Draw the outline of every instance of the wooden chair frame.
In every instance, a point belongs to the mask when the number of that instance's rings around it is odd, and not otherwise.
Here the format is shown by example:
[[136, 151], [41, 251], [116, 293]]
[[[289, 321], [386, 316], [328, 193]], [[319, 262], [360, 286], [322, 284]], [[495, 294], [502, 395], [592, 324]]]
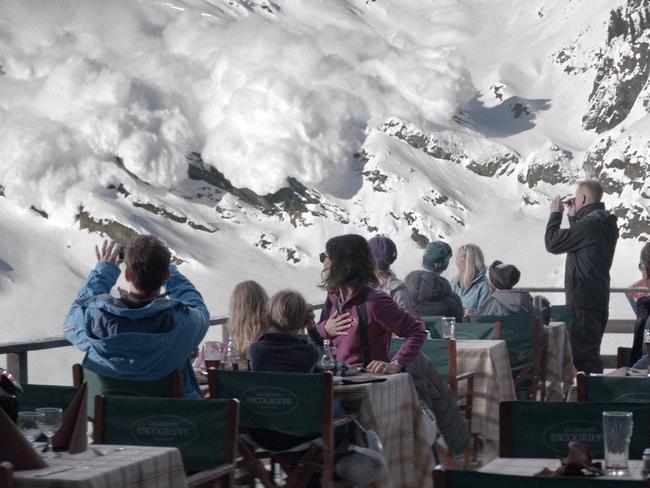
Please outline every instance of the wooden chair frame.
[[0, 462], [0, 488], [14, 488], [13, 475], [13, 465], [9, 462]]
[[[323, 445], [319, 446], [313, 443], [304, 451], [302, 456], [298, 461], [291, 459], [284, 453], [274, 453], [249, 446], [240, 436], [238, 443], [241, 458], [238, 462], [238, 466], [244, 467], [267, 488], [274, 488], [278, 486], [273, 479], [272, 474], [261, 464], [261, 459], [271, 459], [272, 465], [278, 463], [288, 476], [283, 488], [300, 488], [305, 486], [313, 474], [318, 473], [322, 475], [321, 484], [322, 488], [333, 488], [335, 446], [334, 448], [334, 428], [351, 421], [352, 417], [345, 417], [338, 419], [333, 419], [333, 394], [332, 375], [329, 371], [323, 375], [323, 404], [322, 433]], [[217, 379], [218, 370], [214, 368], [208, 368], [208, 375], [210, 399], [218, 399], [219, 395]], [[246, 427], [240, 427], [240, 434], [247, 431]], [[292, 470], [289, 464], [293, 466]]]
[[464, 404], [458, 404], [459, 408], [464, 412], [468, 427], [469, 432], [471, 433], [471, 428], [474, 381], [475, 372], [468, 372], [460, 374], [457, 373], [457, 353], [456, 340], [452, 338], [453, 339], [449, 339], [449, 384], [451, 393], [454, 399], [458, 400], [458, 384], [462, 381], [466, 381], [467, 386]]
[[[186, 478], [187, 484], [189, 488], [195, 488], [210, 483], [219, 482], [219, 488], [233, 488], [234, 486], [238, 441], [239, 415], [239, 401], [235, 399], [230, 399], [227, 412], [227, 424], [226, 441], [224, 452], [224, 463], [216, 467], [195, 473]], [[102, 444], [105, 438], [104, 429], [104, 401], [105, 397], [98, 394], [95, 398], [95, 419], [93, 423], [93, 439], [95, 444]]]
[[631, 352], [631, 348], [620, 346], [617, 347], [616, 366], [618, 368], [622, 368], [632, 365], [628, 364], [629, 353]]

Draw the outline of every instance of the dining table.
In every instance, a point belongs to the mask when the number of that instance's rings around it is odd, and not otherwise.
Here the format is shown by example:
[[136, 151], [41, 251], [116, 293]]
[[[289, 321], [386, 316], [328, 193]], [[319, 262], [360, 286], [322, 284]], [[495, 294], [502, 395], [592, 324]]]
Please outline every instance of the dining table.
[[106, 445], [92, 444], [84, 451], [75, 455], [60, 451], [58, 458], [45, 459], [49, 466], [42, 469], [14, 471], [14, 488], [118, 488], [122, 487], [137, 488], [183, 488], [187, 486], [185, 471], [180, 452], [177, 448], [164, 447]]
[[[503, 401], [511, 401], [516, 399], [515, 391], [506, 344], [503, 340], [458, 340], [456, 344], [457, 352], [457, 374], [474, 372], [472, 415], [472, 432], [477, 434], [483, 439], [483, 459], [490, 459], [498, 454], [499, 430], [499, 404]], [[464, 393], [459, 387], [459, 393]]]
[[431, 445], [425, 434], [423, 417], [414, 383], [409, 374], [400, 373], [378, 377], [368, 377], [369, 382], [363, 382], [363, 377], [351, 378], [352, 384], [342, 384], [345, 378], [337, 382], [334, 387], [334, 396], [339, 399], [348, 412], [355, 415], [360, 424], [365, 428], [374, 430], [379, 436], [383, 444], [386, 467], [379, 479], [369, 486], [375, 488], [418, 488], [431, 485], [431, 478], [435, 463]]
[[[480, 468], [481, 472], [509, 475], [526, 476], [534, 476], [545, 468], [555, 471], [561, 464], [559, 459], [543, 458], [501, 458], [499, 456]], [[643, 461], [639, 460], [628, 460], [629, 473], [624, 476], [615, 476], [605, 475], [597, 477], [597, 479], [608, 481], [624, 479], [645, 479], [642, 475]], [[600, 460], [603, 466], [605, 461]]]

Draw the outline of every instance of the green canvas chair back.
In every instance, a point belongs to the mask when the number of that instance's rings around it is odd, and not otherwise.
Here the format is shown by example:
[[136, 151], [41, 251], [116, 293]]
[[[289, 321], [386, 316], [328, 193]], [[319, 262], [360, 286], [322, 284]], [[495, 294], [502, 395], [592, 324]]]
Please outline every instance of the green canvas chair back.
[[[448, 379], [450, 369], [449, 340], [445, 339], [431, 339], [425, 341], [420, 352], [425, 355], [443, 378]], [[391, 338], [391, 355], [396, 352], [400, 348], [404, 341], [402, 338]]]
[[29, 384], [22, 384], [23, 392], [19, 400], [19, 411], [29, 411], [44, 407], [53, 407], [60, 408], [64, 410], [66, 409], [76, 393], [77, 387], [68, 386]]
[[572, 320], [571, 307], [568, 305], [551, 305], [551, 321], [564, 322], [568, 330], [570, 331], [571, 322]]
[[112, 378], [100, 375], [93, 371], [87, 368], [81, 368], [76, 365], [73, 368], [73, 375], [75, 378], [75, 384], [87, 383], [88, 387], [88, 416], [92, 419], [94, 416], [94, 399], [96, 395], [111, 396], [111, 395], [130, 396], [153, 397], [181, 397], [183, 396], [180, 370], [176, 370], [170, 374], [158, 380], [142, 381], [127, 380]]
[[616, 402], [650, 402], [650, 377], [596, 376], [587, 376], [583, 374], [578, 374], [578, 401]]
[[442, 338], [441, 332], [442, 323], [442, 319], [445, 317], [439, 316], [426, 316], [424, 317], [420, 317], [420, 320], [424, 323], [425, 327], [431, 334], [431, 338]]
[[172, 447], [177, 447], [180, 451], [186, 471], [192, 472], [210, 469], [225, 463], [231, 463], [237, 436], [237, 422], [238, 402], [231, 400], [214, 401], [172, 398], [160, 398], [129, 396], [99, 396], [96, 400], [97, 415], [94, 422], [95, 443]]
[[[556, 477], [522, 476], [488, 473], [466, 470], [443, 470], [435, 469], [434, 474], [434, 487], [439, 488], [466, 488], [471, 487], [492, 488], [598, 488], [607, 482], [601, 479], [585, 477]], [[626, 480], [616, 480], [610, 485], [618, 488], [642, 488], [646, 486], [645, 481], [625, 479]]]
[[631, 358], [632, 348], [630, 347], [626, 347], [618, 346], [617, 349], [617, 363], [615, 367], [620, 368], [628, 366], [632, 366], [631, 362]]
[[278, 373], [218, 370], [210, 369], [209, 373], [211, 398], [237, 398], [240, 402], [240, 428], [260, 428], [283, 432], [322, 433], [325, 409], [329, 407], [331, 416], [332, 393], [331, 374], [313, 373]]
[[634, 428], [630, 446], [630, 458], [641, 459], [644, 450], [650, 439], [650, 404], [638, 403], [592, 402], [544, 402], [519, 401], [515, 402], [500, 402], [500, 457], [525, 458], [553, 458], [564, 456], [568, 453], [568, 441], [579, 441], [591, 449], [595, 458], [603, 458], [602, 412], [607, 411], [629, 411], [633, 413]]
[[494, 339], [496, 325], [496, 321], [492, 322], [479, 322], [470, 320], [470, 323], [457, 323], [456, 325], [454, 337], [458, 340], [490, 340]]
[[[530, 315], [512, 315], [508, 316], [478, 316], [471, 319], [476, 322], [494, 322], [499, 321], [501, 325], [500, 338], [505, 341], [508, 349], [511, 367], [514, 376], [517, 376], [520, 371], [533, 364], [536, 331], [538, 336], [541, 331], [535, 328], [536, 320], [534, 316]], [[541, 344], [541, 336], [537, 338], [537, 345]]]

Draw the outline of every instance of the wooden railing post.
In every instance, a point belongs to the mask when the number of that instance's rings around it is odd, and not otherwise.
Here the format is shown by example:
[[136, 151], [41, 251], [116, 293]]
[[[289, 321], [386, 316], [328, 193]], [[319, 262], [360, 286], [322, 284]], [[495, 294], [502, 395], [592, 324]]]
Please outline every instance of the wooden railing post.
[[28, 383], [28, 355], [27, 351], [24, 351], [16, 353], [7, 353], [7, 369], [15, 378], [19, 383]]

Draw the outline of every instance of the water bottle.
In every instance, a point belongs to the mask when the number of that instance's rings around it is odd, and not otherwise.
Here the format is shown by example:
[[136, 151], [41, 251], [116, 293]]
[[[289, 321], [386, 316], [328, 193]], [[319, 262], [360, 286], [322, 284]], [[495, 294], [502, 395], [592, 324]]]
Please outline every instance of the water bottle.
[[232, 370], [239, 370], [239, 350], [235, 338], [231, 335], [229, 338], [227, 346], [225, 361], [231, 365]]
[[331, 371], [335, 369], [336, 365], [336, 361], [332, 353], [329, 339], [323, 339], [323, 354], [319, 363], [320, 369], [324, 371]]

